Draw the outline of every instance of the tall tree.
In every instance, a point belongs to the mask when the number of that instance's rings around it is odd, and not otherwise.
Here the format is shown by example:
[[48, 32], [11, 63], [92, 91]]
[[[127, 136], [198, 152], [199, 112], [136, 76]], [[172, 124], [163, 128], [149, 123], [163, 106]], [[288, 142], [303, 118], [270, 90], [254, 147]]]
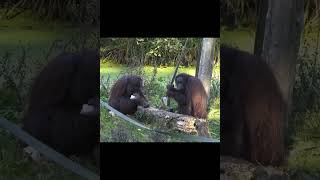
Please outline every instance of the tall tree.
[[207, 93], [207, 94], [209, 98], [210, 91], [210, 87], [212, 76], [214, 60], [214, 53], [215, 48], [216, 40], [215, 38], [203, 38], [202, 43], [201, 53], [200, 58], [197, 64], [196, 75], [202, 82]]
[[254, 51], [256, 55], [262, 56], [272, 68], [276, 76], [286, 101], [289, 101], [292, 90], [292, 86], [294, 81], [296, 62], [300, 44], [301, 34], [304, 22], [304, 6], [303, 0], [263, 0], [260, 4], [259, 11], [255, 45]]
[[[284, 99], [287, 104], [287, 118], [291, 109], [291, 100], [294, 82], [295, 80], [295, 72], [298, 53], [300, 44], [301, 34], [304, 23], [304, 0], [261, 0], [258, 14], [255, 46], [254, 50], [255, 54], [263, 57], [271, 67], [278, 81]], [[287, 130], [288, 123], [287, 119], [283, 122]]]

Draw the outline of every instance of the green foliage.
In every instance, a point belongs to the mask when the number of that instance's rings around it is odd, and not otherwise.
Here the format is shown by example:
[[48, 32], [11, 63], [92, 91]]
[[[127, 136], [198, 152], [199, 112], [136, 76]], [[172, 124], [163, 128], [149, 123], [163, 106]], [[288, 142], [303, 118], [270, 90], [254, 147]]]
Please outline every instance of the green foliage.
[[160, 77], [158, 78], [152, 79], [152, 78], [145, 81], [145, 90], [146, 96], [147, 96], [149, 101], [152, 102], [155, 107], [161, 107], [161, 99], [164, 95], [165, 97], [165, 92], [166, 86], [168, 82], [167, 79]]
[[15, 91], [11, 89], [0, 89], [0, 117], [3, 117], [12, 120], [17, 120], [22, 118], [21, 108], [18, 109], [17, 107], [18, 107], [22, 104], [18, 104], [19, 102], [17, 101], [18, 97], [17, 96], [16, 91]]
[[[178, 57], [181, 55], [182, 49], [187, 38], [102, 38], [100, 48], [101, 54], [103, 61], [109, 60], [109, 61], [120, 64], [128, 64], [149, 65], [158, 66], [162, 65], [166, 66], [171, 65], [175, 65]], [[201, 43], [201, 38], [189, 38], [189, 41], [186, 47], [187, 54], [181, 59], [184, 66], [195, 65], [195, 62], [199, 54], [199, 50]]]
[[[250, 25], [255, 26], [257, 18], [257, 13], [259, 9], [259, 4], [261, 4], [261, 0], [255, 1], [257, 0], [223, 0], [225, 1], [220, 1], [220, 9], [221, 13], [220, 17], [223, 25], [225, 25], [232, 28], [235, 28], [239, 26], [246, 26]], [[306, 0], [305, 2], [304, 0], [304, 5], [305, 19], [304, 17], [305, 26], [311, 26], [315, 27], [320, 24], [319, 21], [320, 16], [318, 15], [319, 11], [319, 0]]]
[[295, 126], [298, 127], [299, 127], [296, 132], [296, 137], [303, 141], [310, 141], [319, 142], [320, 140], [320, 111], [311, 111], [307, 110], [306, 112], [302, 113], [296, 113], [295, 115], [294, 122], [296, 123]]
[[211, 99], [210, 103], [212, 103], [213, 100], [220, 97], [220, 79], [218, 78], [212, 78], [211, 82], [210, 95], [210, 99]]
[[[173, 59], [177, 53], [181, 52], [183, 46], [179, 39], [175, 38], [156, 38], [156, 39], [150, 42], [146, 42], [151, 44], [150, 47], [149, 51], [145, 54], [148, 56], [154, 58], [159, 57], [159, 58], [163, 56], [170, 57]], [[144, 42], [144, 39], [137, 39], [139, 40], [143, 42]], [[140, 44], [142, 44], [141, 42]]]
[[320, 110], [306, 110], [306, 112], [300, 113], [295, 113], [294, 116], [293, 121], [290, 122], [295, 130], [295, 134], [291, 137], [293, 142], [291, 146], [291, 150], [288, 162], [288, 164], [290, 171], [290, 175], [291, 179], [307, 179], [307, 177], [313, 177], [318, 180], [320, 176], [319, 172], [320, 156], [319, 157], [320, 148], [319, 144], [320, 138]]
[[14, 3], [6, 3], [7, 10], [3, 15], [8, 19], [14, 18], [16, 16], [21, 13], [25, 10], [30, 10], [37, 15], [45, 20], [57, 20], [55, 19], [63, 20], [67, 20], [73, 22], [89, 24], [98, 24], [100, 20], [99, 17], [100, 9], [100, 5], [98, 0], [21, 0]]
[[320, 109], [320, 70], [319, 72], [320, 66], [319, 58], [320, 38], [320, 34], [319, 30], [315, 36], [313, 33], [315, 29], [307, 29], [304, 33], [304, 40], [303, 44], [300, 49], [301, 53], [298, 60], [296, 79], [293, 95], [293, 102], [294, 106], [293, 111], [296, 112], [303, 112], [307, 110], [316, 109]]
[[[291, 180], [298, 180], [311, 179], [309, 180], [316, 179], [320, 179], [320, 175], [319, 170], [315, 169], [312, 168], [315, 166], [310, 167], [310, 162], [303, 160], [301, 162], [301, 159], [297, 159], [297, 161], [295, 165], [297, 165], [297, 167], [294, 167], [290, 169], [288, 173], [290, 177]], [[316, 163], [318, 163], [317, 161]]]
[[[26, 60], [26, 48], [22, 46], [22, 54], [17, 61], [10, 61], [10, 55], [7, 51], [2, 58], [2, 61], [0, 61], [0, 77], [3, 77], [3, 88], [1, 94], [5, 95], [0, 100], [3, 104], [5, 106], [9, 106], [10, 104], [18, 111], [22, 111], [26, 91], [21, 91], [25, 89], [26, 89], [27, 85], [28, 85], [25, 81], [26, 74], [27, 72], [27, 68], [25, 60]], [[9, 104], [4, 104], [4, 103], [8, 103]]]
[[108, 75], [106, 76], [100, 76], [100, 97], [109, 97], [109, 95], [111, 88], [110, 76]]
[[251, 24], [249, 25], [255, 24], [257, 8], [258, 4], [258, 1], [250, 0], [226, 0], [220, 2], [221, 16], [220, 15], [223, 24], [226, 25], [235, 27], [241, 25], [246, 25]]

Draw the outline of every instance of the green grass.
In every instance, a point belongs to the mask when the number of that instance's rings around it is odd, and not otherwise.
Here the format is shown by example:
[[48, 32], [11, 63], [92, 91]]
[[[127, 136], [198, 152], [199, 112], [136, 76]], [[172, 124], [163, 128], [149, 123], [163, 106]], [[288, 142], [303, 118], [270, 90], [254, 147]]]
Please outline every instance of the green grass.
[[111, 141], [120, 142], [134, 142], [138, 140], [140, 142], [147, 142], [148, 140], [147, 134], [149, 134], [144, 130], [138, 130], [136, 127], [129, 123], [124, 121], [117, 117], [111, 117], [111, 115], [106, 111], [107, 110], [102, 108], [100, 115], [101, 119], [103, 119], [104, 120], [100, 122], [101, 129], [100, 127], [100, 142], [113, 142]]
[[238, 47], [239, 49], [247, 51], [252, 53], [254, 49], [254, 44], [255, 34], [252, 30], [246, 29], [241, 30], [229, 31], [221, 30], [220, 34], [221, 34], [220, 42], [223, 44], [227, 44]]
[[83, 179], [76, 175], [51, 162], [41, 162], [37, 163], [29, 159], [29, 157], [24, 154], [22, 150], [17, 144], [16, 140], [2, 129], [0, 129], [0, 140], [1, 144], [0, 153], [0, 180], [8, 180], [23, 179], [27, 180], [40, 179], [61, 179], [65, 180], [74, 179]]
[[[255, 36], [255, 31], [249, 28], [235, 29], [237, 30], [232, 31], [224, 30], [224, 28], [222, 28], [220, 32], [220, 41], [222, 44], [226, 44], [238, 47], [239, 49], [252, 53], [254, 52]], [[300, 47], [303, 47], [304, 40], [306, 40], [308, 44], [307, 43], [307, 48], [309, 52], [316, 52], [317, 46], [317, 40], [316, 42], [317, 34], [317, 30], [312, 30], [306, 34], [302, 34], [300, 45]], [[318, 57], [319, 58], [320, 57], [320, 53], [319, 52]], [[300, 48], [300, 54], [302, 49], [303, 48]]]
[[[1, 144], [0, 149], [0, 180], [9, 180], [24, 179], [28, 180], [41, 179], [58, 179], [67, 180], [72, 179], [77, 180], [84, 179], [54, 163], [49, 161], [36, 162], [30, 159], [30, 157], [25, 154], [15, 138], [11, 134], [4, 130], [5, 129], [0, 128], [0, 140]], [[71, 157], [72, 160], [88, 168], [97, 173], [98, 173], [98, 169], [94, 166], [91, 158], [83, 157]], [[4, 116], [4, 117], [8, 119], [17, 121], [13, 119], [15, 115], [12, 114], [10, 115], [7, 114], [8, 117]], [[3, 116], [1, 113], [0, 112], [0, 116]]]
[[[100, 72], [102, 76], [107, 74], [111, 76], [111, 77], [115, 77], [121, 72], [130, 72], [131, 68], [132, 67], [127, 67], [116, 64], [112, 64], [114, 63], [107, 62], [107, 63], [100, 64]], [[160, 77], [167, 78], [171, 77], [174, 71], [175, 71], [175, 67], [159, 67], [158, 69], [157, 67], [158, 76], [156, 77]], [[179, 73], [186, 73], [194, 75], [195, 73], [195, 68], [189, 67], [188, 68], [184, 67], [179, 67]], [[145, 74], [151, 75], [153, 71], [154, 68], [151, 66], [144, 66], [143, 69]]]
[[308, 141], [306, 141], [302, 139], [296, 139], [296, 140], [293, 146], [293, 150], [290, 153], [289, 163], [289, 167], [293, 169], [298, 169], [306, 171], [309, 171], [320, 172], [320, 147], [318, 142]]
[[[151, 106], [159, 108], [161, 105], [161, 97], [165, 96], [166, 88], [166, 84], [170, 81], [176, 67], [161, 67], [157, 68], [157, 75], [154, 81], [150, 81], [153, 73], [153, 67], [149, 66], [145, 66], [142, 68], [142, 72], [145, 82], [145, 92], [149, 102], [150, 102]], [[124, 128], [120, 129], [126, 129], [126, 136], [129, 136], [127, 140], [131, 142], [133, 138], [136, 141], [142, 142], [151, 141], [151, 142], [156, 141], [153, 139], [156, 135], [156, 139], [161, 135], [159, 135], [142, 130], [138, 130], [138, 128], [127, 123], [120, 119], [115, 117], [111, 117], [103, 111], [101, 111], [101, 118], [100, 122], [102, 127], [100, 133], [101, 141], [112, 141], [113, 136], [112, 131], [119, 126]], [[111, 79], [108, 83], [109, 88], [123, 73], [135, 73], [134, 68], [108, 62], [100, 64], [100, 76], [107, 76]], [[211, 104], [208, 116], [209, 124], [209, 130], [213, 138], [220, 139], [220, 98], [218, 98]], [[187, 73], [193, 75], [195, 74], [195, 67], [180, 67], [178, 73]], [[166, 136], [161, 138], [167, 139], [168, 142], [177, 141], [182, 141], [171, 137]], [[215, 66], [214, 70], [214, 74], [220, 73], [220, 66]], [[173, 101], [171, 105], [174, 109], [178, 105]]]
[[20, 46], [26, 46], [30, 58], [39, 58], [39, 54], [42, 53], [50, 48], [53, 42], [58, 41], [70, 41], [71, 39], [90, 34], [91, 33], [82, 33], [83, 29], [72, 25], [66, 22], [52, 21], [40, 21], [38, 17], [34, 17], [29, 11], [12, 19], [8, 20], [3, 17], [0, 21], [0, 54], [2, 58], [3, 52], [9, 52], [14, 56], [16, 51], [21, 51]]

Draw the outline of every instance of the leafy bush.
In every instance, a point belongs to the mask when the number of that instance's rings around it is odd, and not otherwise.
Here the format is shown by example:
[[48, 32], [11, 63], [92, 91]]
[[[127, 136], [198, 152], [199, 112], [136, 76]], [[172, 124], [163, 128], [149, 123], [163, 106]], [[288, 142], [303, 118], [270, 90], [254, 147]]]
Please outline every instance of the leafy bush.
[[[298, 59], [297, 72], [296, 76], [296, 80], [293, 93], [293, 105], [294, 103], [293, 112], [303, 112], [307, 110], [316, 109], [320, 109], [320, 70], [319, 53], [320, 33], [318, 32], [316, 36], [311, 32], [315, 32], [311, 29], [305, 31], [304, 38], [304, 42], [301, 49], [301, 54]], [[315, 42], [315, 44], [310, 44]]]
[[[186, 38], [101, 38], [101, 45], [100, 49], [102, 58], [118, 64], [129, 64], [136, 63], [146, 65], [162, 65], [167, 66], [176, 64], [177, 57], [181, 55], [182, 50], [186, 40]], [[185, 66], [195, 65], [198, 56], [201, 43], [201, 38], [190, 38], [186, 46], [186, 55], [181, 58], [181, 64]]]
[[37, 15], [42, 18], [47, 19], [52, 19], [67, 20], [73, 22], [88, 24], [100, 24], [100, 0], [20, 0], [12, 3], [8, 1], [6, 4], [7, 6], [7, 10], [3, 15], [8, 19], [13, 18], [17, 15], [21, 13], [25, 10], [30, 10]]
[[296, 131], [296, 136], [299, 138], [304, 141], [310, 141], [319, 142], [320, 138], [320, 111], [311, 111], [307, 110], [306, 112], [302, 113], [296, 113], [294, 118], [295, 126], [295, 127], [299, 127]]

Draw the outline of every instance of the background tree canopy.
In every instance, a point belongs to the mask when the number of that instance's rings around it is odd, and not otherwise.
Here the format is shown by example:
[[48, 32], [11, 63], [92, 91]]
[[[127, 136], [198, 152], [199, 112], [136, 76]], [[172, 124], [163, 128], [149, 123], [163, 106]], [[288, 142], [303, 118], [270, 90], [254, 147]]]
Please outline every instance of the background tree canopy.
[[[235, 28], [239, 26], [255, 26], [256, 20], [256, 14], [258, 10], [259, 4], [262, 0], [227, 0], [223, 1], [220, 1], [220, 10], [221, 14], [220, 16], [222, 24], [228, 26], [228, 28]], [[320, 18], [319, 14], [320, 10], [320, 1], [318, 0], [308, 0], [304, 1], [305, 5], [304, 4], [305, 12], [305, 26], [315, 26], [320, 23]]]
[[[187, 38], [104, 38], [100, 40], [101, 46], [100, 50], [103, 61], [108, 61], [119, 64], [135, 64], [146, 65], [171, 66], [176, 64], [176, 61], [182, 51], [184, 45]], [[201, 38], [190, 38], [186, 46], [186, 52], [185, 56], [181, 58], [181, 65], [188, 67], [191, 66], [195, 66], [196, 62], [199, 58], [201, 46]], [[215, 62], [217, 62], [218, 53], [216, 53], [215, 58]], [[216, 49], [219, 47], [219, 43], [217, 43]]]
[[0, 8], [5, 9], [5, 10], [0, 17], [9, 19], [13, 18], [22, 13], [26, 11], [31, 10], [33, 15], [38, 15], [41, 19], [50, 20], [64, 20], [73, 22], [77, 23], [90, 24], [100, 24], [100, 0], [4, 0], [0, 2]]

